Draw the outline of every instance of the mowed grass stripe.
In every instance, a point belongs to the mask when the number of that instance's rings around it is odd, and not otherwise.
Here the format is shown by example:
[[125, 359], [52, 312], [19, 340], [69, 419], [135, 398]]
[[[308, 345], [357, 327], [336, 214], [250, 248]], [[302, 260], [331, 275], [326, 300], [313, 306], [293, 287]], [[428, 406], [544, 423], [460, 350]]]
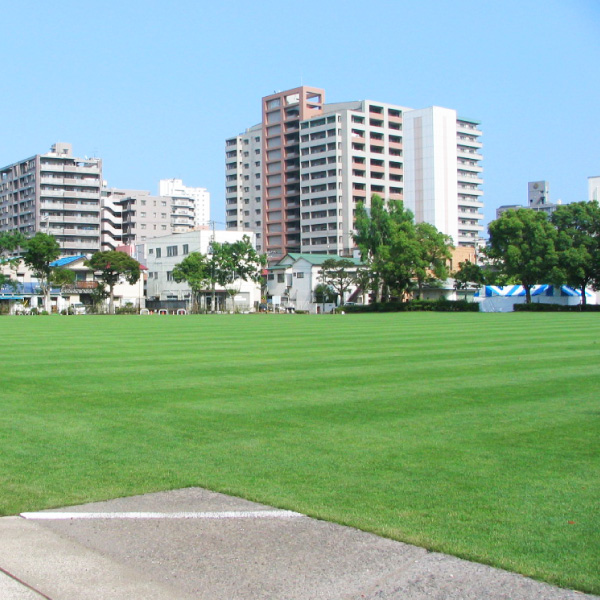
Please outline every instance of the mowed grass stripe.
[[380, 315], [18, 318], [0, 319], [3, 335], [0, 440], [4, 466], [0, 478], [0, 509], [6, 514], [189, 485], [199, 485], [362, 528], [402, 540], [514, 570], [566, 586], [598, 592], [598, 481], [598, 394], [600, 354], [596, 314], [537, 315], [407, 314]]

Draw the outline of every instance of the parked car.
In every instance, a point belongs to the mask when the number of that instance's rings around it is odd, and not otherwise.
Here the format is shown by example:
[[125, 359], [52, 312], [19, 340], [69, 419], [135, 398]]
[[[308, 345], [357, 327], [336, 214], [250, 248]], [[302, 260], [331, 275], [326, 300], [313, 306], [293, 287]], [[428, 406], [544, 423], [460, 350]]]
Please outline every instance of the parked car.
[[86, 308], [84, 304], [80, 303], [74, 303], [71, 305], [72, 311], [73, 309], [73, 314], [86, 314]]

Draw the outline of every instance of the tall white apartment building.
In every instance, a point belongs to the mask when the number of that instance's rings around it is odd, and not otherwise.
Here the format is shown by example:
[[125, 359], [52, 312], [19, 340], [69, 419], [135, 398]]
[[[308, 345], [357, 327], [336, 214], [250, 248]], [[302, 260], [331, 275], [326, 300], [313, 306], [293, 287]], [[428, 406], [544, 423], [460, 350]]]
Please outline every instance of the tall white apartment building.
[[71, 143], [56, 143], [51, 148], [50, 152], [33, 156], [0, 169], [0, 232], [17, 230], [29, 237], [40, 231], [55, 236], [64, 255], [90, 254], [100, 249], [100, 192], [102, 184], [102, 161], [97, 158], [78, 158], [73, 156]]
[[228, 230], [248, 230], [255, 233], [257, 251], [264, 252], [262, 231], [263, 227], [262, 215], [263, 211], [262, 202], [263, 198], [262, 187], [262, 124], [247, 129], [243, 134], [227, 140], [226, 145], [226, 226]]
[[480, 236], [483, 204], [481, 200], [482, 171], [480, 150], [482, 146], [479, 138], [482, 134], [476, 121], [458, 117], [456, 110], [440, 107], [430, 107], [425, 109], [405, 110], [403, 115], [405, 204], [414, 214], [417, 222], [425, 221], [432, 224], [441, 231], [451, 236], [456, 246], [474, 245]]
[[167, 196], [176, 199], [184, 200], [188, 199], [193, 201], [194, 213], [194, 228], [208, 227], [210, 220], [210, 193], [206, 188], [185, 186], [181, 179], [164, 179], [159, 181], [159, 196]]
[[370, 100], [325, 104], [325, 91], [304, 86], [262, 98], [263, 121], [242, 134], [226, 141], [227, 228], [247, 228], [262, 236], [261, 250], [273, 260], [288, 252], [319, 253], [351, 255], [355, 247], [352, 238], [356, 205], [361, 202], [369, 207], [372, 194], [402, 201], [414, 212], [416, 220], [430, 222], [453, 239], [455, 245], [474, 246], [482, 229], [480, 130], [476, 121], [458, 117], [456, 111], [439, 107], [418, 110]]

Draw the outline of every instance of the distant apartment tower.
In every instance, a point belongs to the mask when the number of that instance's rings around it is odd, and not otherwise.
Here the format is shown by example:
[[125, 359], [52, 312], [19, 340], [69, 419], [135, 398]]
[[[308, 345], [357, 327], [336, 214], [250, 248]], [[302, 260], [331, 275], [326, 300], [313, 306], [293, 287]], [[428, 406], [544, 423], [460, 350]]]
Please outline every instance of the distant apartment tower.
[[210, 220], [210, 193], [206, 188], [185, 186], [181, 179], [164, 179], [159, 181], [159, 195], [171, 197], [175, 199], [185, 200], [189, 199], [193, 201], [194, 215], [194, 228], [208, 227]]
[[555, 211], [562, 203], [559, 199], [555, 204], [550, 202], [549, 181], [542, 181], [528, 182], [528, 198], [526, 206], [520, 205], [505, 205], [501, 206], [496, 209], [496, 218], [499, 218], [502, 214], [508, 210], [517, 210], [521, 208], [525, 208], [540, 212], [544, 212], [549, 215]]
[[255, 233], [257, 250], [263, 252], [263, 241], [262, 237], [263, 221], [263, 212], [262, 201], [263, 195], [262, 176], [262, 158], [263, 154], [262, 143], [262, 125], [260, 124], [246, 130], [243, 134], [227, 140], [226, 145], [226, 162], [225, 166], [226, 178], [226, 226], [228, 230], [248, 230]]
[[64, 255], [92, 254], [100, 249], [100, 193], [102, 182], [102, 161], [97, 158], [77, 158], [73, 156], [71, 143], [55, 143], [48, 153], [33, 156], [0, 169], [0, 231], [20, 231], [28, 237], [40, 232], [52, 234], [57, 240]]
[[538, 208], [551, 203], [550, 202], [549, 183], [545, 181], [528, 182], [528, 208]]
[[121, 245], [133, 245], [152, 238], [178, 233], [182, 233], [194, 229], [195, 204], [193, 199], [185, 197], [153, 196], [149, 191], [112, 188], [104, 187], [102, 191], [102, 250], [112, 250]]
[[369, 206], [373, 193], [388, 199], [403, 200], [415, 214], [416, 220], [430, 222], [453, 238], [455, 245], [474, 246], [482, 229], [480, 130], [476, 121], [457, 117], [456, 111], [437, 107], [415, 111], [401, 106], [367, 100], [325, 104], [325, 92], [317, 88], [301, 87], [262, 98], [262, 123], [226, 141], [227, 228], [248, 228], [257, 234], [257, 245], [273, 260], [288, 252], [324, 253], [351, 255], [355, 246], [352, 239], [356, 206], [361, 202]]
[[435, 225], [437, 229], [452, 237], [456, 246], [474, 246], [480, 236], [483, 204], [481, 200], [482, 170], [480, 163], [482, 161], [479, 122], [458, 116], [455, 110], [441, 107], [431, 107], [417, 110], [407, 110], [403, 113], [405, 204], [414, 214], [417, 222], [424, 221]]
[[596, 201], [600, 202], [600, 176], [594, 176], [588, 178], [588, 201]]

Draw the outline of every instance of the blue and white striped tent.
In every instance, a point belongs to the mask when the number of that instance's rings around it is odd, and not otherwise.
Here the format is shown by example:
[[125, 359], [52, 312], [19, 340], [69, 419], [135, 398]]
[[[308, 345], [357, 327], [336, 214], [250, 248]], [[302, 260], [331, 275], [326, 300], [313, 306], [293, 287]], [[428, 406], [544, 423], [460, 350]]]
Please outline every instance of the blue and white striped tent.
[[[526, 302], [526, 293], [524, 287], [516, 284], [509, 286], [484, 286], [475, 295], [475, 300], [479, 302], [480, 312], [512, 312], [514, 304]], [[531, 290], [532, 302], [566, 305], [577, 305], [581, 303], [581, 291], [567, 286], [555, 286], [547, 284], [533, 286]], [[591, 304], [596, 304], [596, 295], [591, 291], [586, 289], [586, 303]]]
[[[523, 286], [519, 285], [514, 285], [510, 286], [485, 286], [475, 294], [475, 298], [490, 297], [522, 297], [526, 296], [526, 292]], [[560, 286], [560, 291], [557, 295], [558, 290], [553, 285], [545, 284], [533, 286], [531, 290], [531, 296], [539, 296], [554, 297], [558, 295], [565, 297], [581, 297], [581, 291], [565, 285]], [[590, 290], [586, 290], [586, 298], [594, 299], [594, 295]]]

